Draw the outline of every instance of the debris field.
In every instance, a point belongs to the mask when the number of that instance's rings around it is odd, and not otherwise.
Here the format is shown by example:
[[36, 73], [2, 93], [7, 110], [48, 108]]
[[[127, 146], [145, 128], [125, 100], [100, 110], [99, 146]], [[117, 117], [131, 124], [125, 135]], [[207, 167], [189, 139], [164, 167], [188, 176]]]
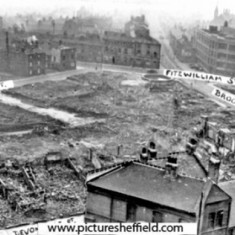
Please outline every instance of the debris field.
[[[87, 171], [128, 159], [134, 159], [139, 157], [141, 146], [145, 145], [150, 139], [154, 139], [159, 156], [165, 156], [170, 151], [183, 150], [192, 128], [200, 123], [200, 114], [209, 115], [214, 122], [224, 122], [224, 117], [231, 123], [233, 122], [232, 113], [224, 111], [221, 107], [209, 100], [190, 88], [176, 81], [153, 81], [149, 82], [143, 81], [139, 75], [132, 74], [105, 72], [88, 72], [69, 77], [64, 81], [50, 81], [19, 87], [4, 91], [4, 93], [36, 106], [60, 109], [76, 115], [84, 119], [88, 117], [105, 119], [105, 123], [95, 123], [74, 128], [68, 127], [67, 123], [59, 123], [52, 129], [45, 128], [41, 131], [32, 132], [22, 136], [0, 136], [0, 180], [1, 189], [0, 206], [0, 227], [5, 227], [10, 225], [48, 219], [54, 217], [71, 215], [84, 211], [86, 194], [84, 179]], [[14, 118], [11, 122], [17, 124], [17, 120], [25, 120], [26, 123], [51, 122], [51, 119], [43, 119], [40, 115], [27, 112], [16, 107], [5, 105], [4, 113], [12, 109], [14, 113]], [[22, 119], [21, 112], [25, 114]], [[195, 160], [191, 160], [193, 165]]]

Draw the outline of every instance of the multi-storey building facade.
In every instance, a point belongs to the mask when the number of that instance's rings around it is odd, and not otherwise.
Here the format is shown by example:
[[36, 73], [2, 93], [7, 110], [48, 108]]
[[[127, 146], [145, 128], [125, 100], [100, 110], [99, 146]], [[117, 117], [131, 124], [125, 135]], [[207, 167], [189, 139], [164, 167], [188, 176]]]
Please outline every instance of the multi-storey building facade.
[[226, 23], [225, 26], [220, 30], [217, 29], [217, 27], [210, 26], [210, 30], [201, 29], [197, 30], [195, 34], [194, 41], [194, 46], [197, 59], [201, 66], [207, 71], [211, 73], [219, 74], [229, 76], [234, 76], [235, 72], [235, 29], [227, 27]]
[[[159, 68], [160, 64], [160, 53], [161, 47], [160, 43], [149, 35], [149, 31], [148, 26], [145, 22], [145, 16], [139, 17], [132, 17], [130, 21], [125, 25], [125, 29], [121, 32], [105, 31], [99, 35], [86, 33], [82, 34], [72, 35], [67, 30], [66, 36], [64, 35], [60, 38], [53, 38], [53, 41], [58, 43], [61, 39], [64, 45], [76, 48], [76, 58], [77, 60], [93, 62], [100, 63], [107, 63], [140, 67], [153, 68]], [[68, 21], [66, 28], [70, 28], [70, 22], [72, 24], [71, 28], [76, 27], [76, 24]]]
[[2, 72], [6, 72], [11, 73], [17, 76], [32, 76], [36, 75], [45, 74], [46, 70], [46, 54], [39, 49], [27, 49], [23, 51], [21, 50], [16, 50], [13, 48], [8, 48], [7, 50], [3, 49], [0, 52], [0, 69]]
[[141, 67], [154, 68], [159, 68], [160, 64], [160, 54], [161, 46], [159, 42], [151, 37], [147, 38], [143, 38], [133, 37], [129, 36], [124, 33], [112, 32], [108, 32], [106, 31], [103, 38], [104, 46], [103, 58], [103, 62], [108, 63], [125, 65]]

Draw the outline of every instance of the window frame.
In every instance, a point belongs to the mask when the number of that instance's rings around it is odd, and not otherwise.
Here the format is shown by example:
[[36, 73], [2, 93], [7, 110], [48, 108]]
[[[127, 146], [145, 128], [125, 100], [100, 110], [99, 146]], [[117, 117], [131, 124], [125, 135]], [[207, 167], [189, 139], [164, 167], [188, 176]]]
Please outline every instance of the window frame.
[[208, 214], [207, 228], [210, 229], [220, 228], [224, 226], [224, 210], [220, 210], [216, 211], [213, 211]]

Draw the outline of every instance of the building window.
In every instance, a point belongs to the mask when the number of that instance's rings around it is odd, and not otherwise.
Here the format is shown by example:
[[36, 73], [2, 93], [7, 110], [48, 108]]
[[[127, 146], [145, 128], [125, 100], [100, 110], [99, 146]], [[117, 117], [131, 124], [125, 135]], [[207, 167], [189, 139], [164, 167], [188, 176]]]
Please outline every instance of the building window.
[[223, 225], [223, 217], [224, 213], [222, 210], [217, 212], [216, 221], [216, 226], [222, 227]]
[[32, 75], [32, 70], [29, 70], [29, 74]]
[[136, 205], [129, 203], [127, 205], [127, 209], [126, 220], [130, 222], [134, 222], [136, 219]]
[[210, 214], [209, 212], [208, 221], [208, 228], [214, 228], [215, 223], [216, 213], [215, 212], [211, 212]]
[[129, 53], [128, 52], [127, 48], [125, 48], [124, 51], [125, 54]]
[[62, 58], [63, 62], [66, 58], [65, 55], [63, 55]]
[[223, 43], [219, 43], [218, 45], [219, 49], [226, 49], [227, 48], [227, 44]]
[[154, 57], [157, 58], [157, 52], [154, 52]]
[[38, 65], [40, 65], [40, 61], [38, 61]]
[[32, 67], [32, 62], [31, 63], [30, 61], [29, 66]]
[[223, 218], [224, 214], [223, 210], [221, 210], [217, 212], [213, 212], [209, 213], [208, 218], [208, 228], [211, 228], [212, 229], [216, 227], [222, 227], [223, 225]]
[[229, 45], [229, 50], [234, 51], [235, 51], [235, 45]]
[[42, 73], [41, 72], [40, 68], [38, 68], [38, 74]]
[[157, 211], [153, 211], [152, 216], [152, 222], [163, 222], [163, 214], [162, 213]]
[[226, 59], [227, 55], [223, 53], [218, 53], [217, 56], [219, 59]]

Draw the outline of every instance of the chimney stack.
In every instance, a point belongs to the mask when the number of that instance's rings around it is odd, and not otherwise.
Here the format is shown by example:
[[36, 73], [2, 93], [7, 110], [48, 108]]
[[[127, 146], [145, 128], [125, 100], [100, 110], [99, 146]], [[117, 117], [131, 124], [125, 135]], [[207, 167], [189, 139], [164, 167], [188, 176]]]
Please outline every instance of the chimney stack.
[[177, 176], [178, 163], [177, 162], [177, 154], [173, 153], [172, 153], [168, 155], [167, 160], [165, 167], [165, 176], [168, 177], [172, 177], [170, 178], [175, 179]]
[[148, 154], [150, 159], [156, 158], [157, 156], [156, 144], [152, 141], [149, 143], [148, 152]]
[[147, 163], [148, 159], [148, 152], [146, 147], [144, 147], [143, 146], [142, 151], [140, 155], [140, 160], [145, 163]]
[[213, 153], [209, 160], [208, 173], [208, 178], [209, 178], [217, 184], [219, 179], [219, 171], [221, 162], [219, 158]]

